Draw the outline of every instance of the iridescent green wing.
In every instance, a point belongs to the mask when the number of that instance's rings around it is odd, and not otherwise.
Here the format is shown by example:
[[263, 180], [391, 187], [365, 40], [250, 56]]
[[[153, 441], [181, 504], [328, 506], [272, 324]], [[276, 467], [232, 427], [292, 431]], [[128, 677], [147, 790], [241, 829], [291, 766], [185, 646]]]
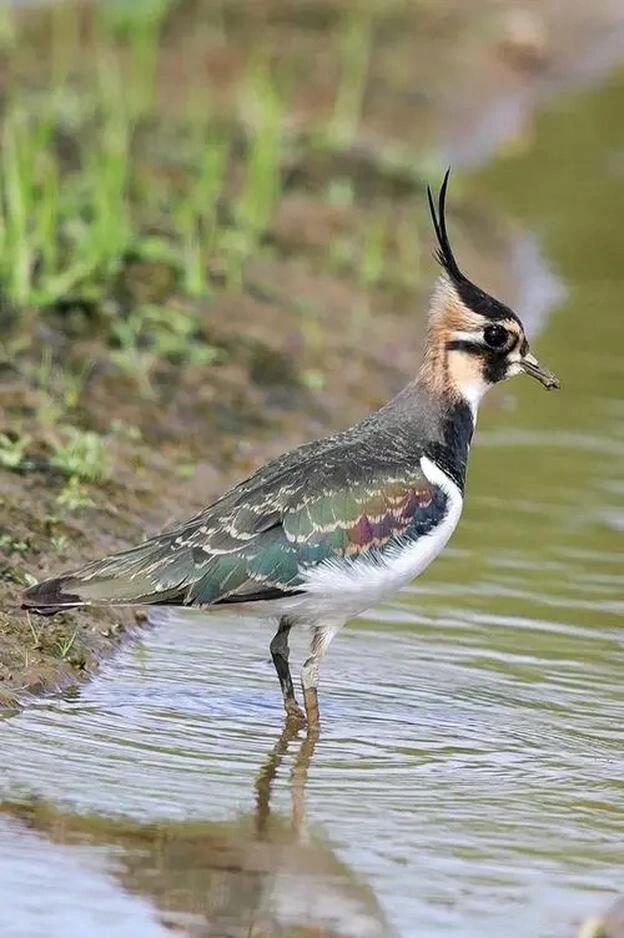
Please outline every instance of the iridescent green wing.
[[[315, 491], [308, 486], [294, 493], [282, 507], [261, 515], [247, 505], [228, 519], [228, 535], [240, 544], [237, 550], [212, 556], [207, 562], [205, 574], [191, 587], [186, 601], [193, 603], [227, 603], [276, 598], [298, 592], [310, 568], [330, 560], [355, 562], [367, 556], [381, 556], [391, 545], [414, 540], [430, 531], [443, 518], [446, 502], [444, 494], [429, 483], [420, 472], [409, 479], [356, 485], [348, 489]], [[214, 552], [216, 545], [212, 541], [203, 548]]]
[[332, 472], [288, 474], [286, 479], [258, 477], [255, 485], [243, 484], [195, 518], [132, 549], [104, 558], [58, 580], [62, 594], [87, 603], [159, 603], [197, 605], [267, 600], [299, 592], [311, 567], [331, 560], [355, 563], [368, 556], [382, 557], [385, 550], [404, 541], [414, 541], [438, 524], [447, 508], [444, 493], [427, 481], [419, 468], [413, 468], [401, 478], [377, 471], [375, 481], [361, 481], [362, 467], [352, 466], [346, 472], [341, 465]]

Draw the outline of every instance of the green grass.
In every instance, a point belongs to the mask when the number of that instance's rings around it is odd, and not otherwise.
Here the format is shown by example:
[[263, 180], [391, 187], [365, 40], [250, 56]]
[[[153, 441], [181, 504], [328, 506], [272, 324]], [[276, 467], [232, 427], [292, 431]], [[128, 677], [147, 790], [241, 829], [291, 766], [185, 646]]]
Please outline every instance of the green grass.
[[346, 149], [354, 143], [357, 131], [361, 120], [372, 48], [374, 21], [374, 7], [370, 4], [355, 3], [346, 7], [338, 37], [340, 53], [340, 75], [331, 119], [327, 128], [327, 139], [335, 146]]
[[77, 633], [75, 630], [72, 635], [66, 637], [66, 638], [55, 643], [55, 649], [58, 653], [58, 656], [65, 661], [74, 647], [76, 640]]
[[178, 364], [187, 363], [192, 365], [209, 366], [219, 358], [219, 350], [206, 341], [202, 333], [201, 321], [196, 311], [189, 307], [164, 307], [153, 304], [135, 307], [124, 317], [117, 318], [112, 324], [111, 335], [114, 346], [110, 354], [111, 359], [124, 374], [134, 377], [145, 396], [153, 396], [152, 380], [153, 374], [159, 362], [165, 360]]
[[50, 461], [52, 466], [60, 470], [71, 480], [78, 482], [96, 482], [103, 481], [108, 475], [108, 461], [106, 440], [100, 435], [92, 431], [83, 431], [73, 426], [69, 426], [63, 429], [61, 438], [56, 445]]
[[16, 470], [20, 469], [23, 465], [25, 461], [30, 440], [28, 436], [10, 436], [5, 433], [0, 433], [0, 466], [7, 469]]
[[[23, 82], [21, 65], [29, 38], [21, 33], [23, 16], [4, 10], [0, 24], [0, 48], [4, 50], [9, 76], [0, 129], [0, 289], [31, 323], [39, 311], [72, 297], [100, 304], [111, 300], [115, 284], [129, 257], [147, 258], [172, 268], [177, 296], [210, 298], [222, 283], [234, 290], [244, 285], [246, 264], [264, 246], [283, 192], [283, 166], [295, 151], [302, 160], [315, 150], [343, 152], [356, 143], [363, 115], [378, 18], [383, 17], [383, 4], [351, 1], [327, 38], [336, 60], [337, 85], [325, 121], [299, 140], [291, 131], [293, 75], [272, 61], [270, 48], [250, 52], [226, 119], [219, 109], [219, 92], [199, 80], [181, 88], [175, 109], [163, 110], [158, 74], [170, 19], [184, 4], [170, 0], [137, 0], [132, 4], [110, 0], [96, 5], [92, 14], [63, 3], [48, 13], [52, 27], [36, 41], [41, 46], [36, 75]], [[328, 255], [346, 256], [345, 267], [356, 271], [363, 262], [362, 281], [373, 288], [384, 279], [385, 256], [380, 251], [382, 221], [373, 218], [363, 248], [328, 244]], [[411, 154], [397, 154], [383, 146], [373, 156], [375, 173], [419, 181], [419, 167]], [[358, 171], [327, 178], [326, 199], [337, 204], [351, 205]]]
[[[163, 260], [175, 266], [180, 292], [189, 296], [209, 295], [208, 263], [212, 255], [221, 256], [230, 282], [241, 283], [244, 262], [256, 249], [269, 224], [280, 190], [280, 138], [283, 127], [282, 104], [268, 65], [252, 60], [241, 91], [241, 107], [246, 137], [246, 153], [236, 167], [237, 185], [228, 186], [233, 173], [232, 140], [235, 124], [225, 129], [194, 105], [170, 120], [182, 145], [174, 156], [178, 182], [167, 180], [165, 174], [145, 185], [142, 175], [151, 140], [141, 130], [156, 119], [156, 74], [160, 39], [169, 6], [164, 0], [144, 0], [136, 5], [101, 3], [95, 16], [91, 67], [76, 77], [63, 61], [63, 47], [53, 30], [50, 42], [60, 47], [51, 51], [47, 88], [32, 90], [12, 81], [1, 127], [0, 184], [0, 288], [18, 308], [31, 311], [49, 306], [71, 294], [98, 300], [107, 296], [127, 254], [151, 254], [156, 242]], [[168, 226], [158, 239], [149, 233], [156, 202]], [[231, 206], [230, 219], [226, 224], [218, 218], [218, 201], [226, 199]], [[70, 137], [75, 153], [70, 161], [58, 145], [58, 139]], [[56, 12], [57, 31], [68, 25], [67, 11]], [[19, 58], [20, 39], [18, 26], [11, 54]]]

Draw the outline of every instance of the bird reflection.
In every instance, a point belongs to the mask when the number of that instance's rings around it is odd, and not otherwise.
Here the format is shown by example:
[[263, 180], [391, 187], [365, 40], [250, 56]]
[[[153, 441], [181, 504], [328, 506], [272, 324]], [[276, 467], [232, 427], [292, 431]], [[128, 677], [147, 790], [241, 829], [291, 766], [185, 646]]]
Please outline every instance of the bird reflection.
[[[272, 786], [279, 768], [288, 751], [289, 745], [298, 735], [296, 724], [287, 721], [281, 735], [269, 754], [255, 782], [256, 796], [256, 830], [259, 837], [263, 836], [270, 817], [270, 801]], [[318, 740], [318, 729], [311, 729], [303, 740], [296, 757], [291, 774], [292, 826], [295, 836], [300, 837], [304, 834], [305, 820], [305, 789], [309, 769]]]
[[[336, 856], [331, 847], [307, 829], [305, 807], [306, 782], [318, 737], [312, 732], [301, 740], [296, 729], [287, 725], [266, 759], [255, 781], [255, 811], [228, 822], [198, 821], [141, 823], [94, 816], [67, 814], [40, 800], [2, 803], [0, 809], [57, 843], [114, 847], [115, 873], [125, 890], [151, 900], [163, 926], [203, 938], [304, 938], [387, 938], [391, 933], [372, 889]], [[290, 786], [292, 805], [290, 817], [281, 817], [271, 811], [271, 799], [276, 775], [295, 740], [299, 743], [292, 763]]]

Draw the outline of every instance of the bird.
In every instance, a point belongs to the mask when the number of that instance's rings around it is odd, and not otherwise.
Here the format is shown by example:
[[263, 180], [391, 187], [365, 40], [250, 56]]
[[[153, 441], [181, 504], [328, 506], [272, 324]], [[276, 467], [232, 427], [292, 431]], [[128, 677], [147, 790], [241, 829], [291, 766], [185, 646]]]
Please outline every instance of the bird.
[[[193, 607], [207, 611], [232, 610], [272, 620], [276, 629], [269, 648], [281, 689], [286, 720], [320, 727], [318, 692], [320, 665], [331, 641], [344, 624], [418, 576], [441, 553], [458, 523], [463, 505], [468, 457], [481, 399], [488, 390], [510, 376], [527, 373], [548, 389], [559, 388], [559, 380], [532, 355], [522, 323], [514, 311], [475, 285], [459, 268], [449, 240], [445, 215], [450, 169], [445, 173], [436, 201], [429, 185], [427, 198], [437, 245], [434, 254], [441, 268], [430, 299], [423, 361], [414, 378], [389, 402], [348, 429], [302, 445], [267, 463], [190, 519], [136, 545], [29, 587], [23, 594], [23, 607], [44, 615], [74, 608], [117, 605]], [[297, 701], [289, 663], [289, 638], [292, 628], [309, 630], [310, 648], [300, 673], [304, 711]]]

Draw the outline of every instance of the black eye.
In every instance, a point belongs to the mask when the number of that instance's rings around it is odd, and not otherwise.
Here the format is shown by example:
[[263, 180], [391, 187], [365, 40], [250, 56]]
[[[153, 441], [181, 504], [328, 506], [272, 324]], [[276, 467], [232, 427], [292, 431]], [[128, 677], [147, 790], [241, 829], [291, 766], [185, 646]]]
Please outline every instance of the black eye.
[[492, 348], [500, 348], [508, 341], [508, 332], [502, 325], [489, 325], [483, 330], [483, 335], [485, 343]]

